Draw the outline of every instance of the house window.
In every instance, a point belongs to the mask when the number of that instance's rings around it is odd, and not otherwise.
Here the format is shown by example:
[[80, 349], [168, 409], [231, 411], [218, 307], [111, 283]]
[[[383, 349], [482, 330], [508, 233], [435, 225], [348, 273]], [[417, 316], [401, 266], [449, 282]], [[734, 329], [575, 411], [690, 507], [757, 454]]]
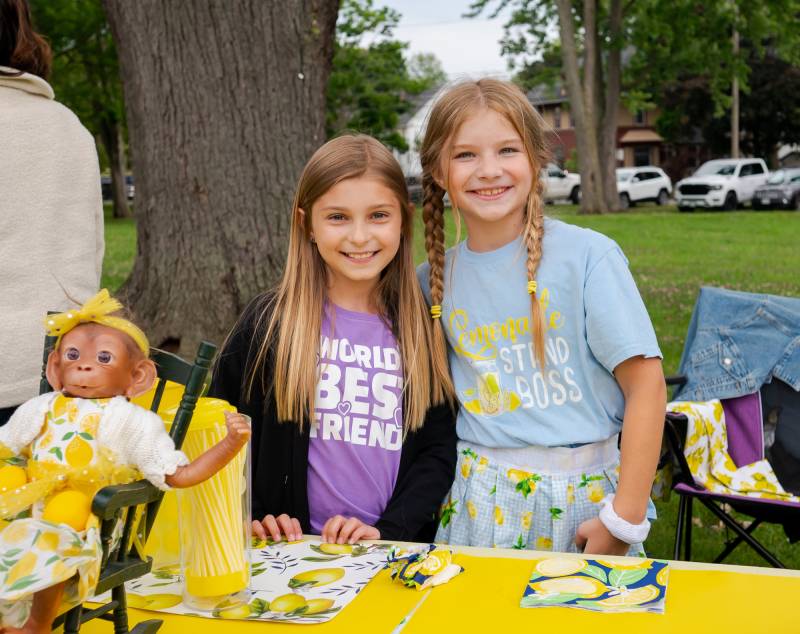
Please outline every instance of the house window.
[[634, 156], [634, 166], [637, 167], [650, 165], [650, 146], [636, 146], [633, 148]]
[[553, 111], [554, 129], [561, 129], [561, 108], [558, 106], [556, 106]]
[[635, 112], [634, 116], [634, 120], [635, 124], [640, 125], [646, 125], [647, 121], [646, 112], [640, 109]]

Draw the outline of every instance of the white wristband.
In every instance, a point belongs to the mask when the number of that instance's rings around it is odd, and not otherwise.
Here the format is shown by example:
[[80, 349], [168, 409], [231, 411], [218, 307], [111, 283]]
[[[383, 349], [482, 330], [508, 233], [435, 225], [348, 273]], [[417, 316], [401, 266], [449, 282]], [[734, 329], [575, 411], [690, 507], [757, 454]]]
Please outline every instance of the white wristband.
[[638, 544], [644, 542], [648, 535], [651, 524], [647, 518], [639, 524], [632, 524], [617, 515], [613, 507], [614, 494], [608, 494], [602, 502], [603, 506], [599, 514], [599, 519], [613, 536], [622, 541], [629, 544]]

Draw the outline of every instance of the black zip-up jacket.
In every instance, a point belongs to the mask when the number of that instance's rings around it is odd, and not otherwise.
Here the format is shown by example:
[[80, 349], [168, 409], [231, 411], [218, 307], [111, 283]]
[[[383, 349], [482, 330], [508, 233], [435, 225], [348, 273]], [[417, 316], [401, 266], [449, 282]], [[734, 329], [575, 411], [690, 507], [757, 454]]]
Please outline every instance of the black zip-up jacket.
[[[252, 516], [258, 520], [269, 514], [278, 515], [284, 513], [299, 520], [304, 532], [310, 532], [307, 484], [309, 437], [309, 425], [306, 420], [302, 428], [295, 422], [278, 420], [275, 399], [270, 389], [265, 394], [259, 375], [254, 382], [250, 398], [245, 400], [246, 382], [264, 333], [256, 333], [256, 320], [266, 299], [261, 295], [247, 307], [234, 328], [215, 364], [209, 395], [224, 399], [252, 418]], [[409, 432], [404, 440], [395, 488], [386, 508], [376, 524], [383, 540], [433, 541], [438, 510], [454, 479], [456, 460], [456, 444], [455, 413], [447, 404], [429, 408], [422, 428], [415, 432]], [[273, 362], [270, 354], [263, 369], [269, 379]]]

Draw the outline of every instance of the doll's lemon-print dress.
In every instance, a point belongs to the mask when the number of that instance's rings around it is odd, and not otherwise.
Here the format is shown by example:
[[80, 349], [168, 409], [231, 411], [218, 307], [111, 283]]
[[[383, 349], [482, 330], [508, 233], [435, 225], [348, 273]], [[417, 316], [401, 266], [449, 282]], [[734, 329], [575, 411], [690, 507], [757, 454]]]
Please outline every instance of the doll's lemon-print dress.
[[[91, 514], [86, 530], [79, 532], [64, 524], [57, 525], [40, 519], [46, 499], [34, 504], [31, 518], [15, 519], [0, 532], [0, 626], [21, 626], [27, 620], [33, 594], [38, 591], [70, 579], [64, 591], [64, 604], [74, 605], [84, 600], [96, 586], [102, 553], [97, 520]], [[109, 399], [75, 399], [59, 395], [51, 405], [39, 434], [30, 446], [30, 461], [63, 465], [70, 469], [80, 469], [94, 464], [100, 455], [97, 431], [103, 410]]]

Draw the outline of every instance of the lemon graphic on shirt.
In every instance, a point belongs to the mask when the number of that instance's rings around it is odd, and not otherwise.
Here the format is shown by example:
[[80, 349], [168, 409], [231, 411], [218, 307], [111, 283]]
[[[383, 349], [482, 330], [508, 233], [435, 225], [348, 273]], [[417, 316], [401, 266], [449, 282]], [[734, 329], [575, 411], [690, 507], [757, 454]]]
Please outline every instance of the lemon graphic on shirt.
[[9, 491], [13, 491], [18, 488], [24, 486], [27, 482], [27, 478], [25, 470], [22, 467], [14, 465], [6, 465], [0, 469], [0, 492]]
[[76, 435], [70, 441], [65, 450], [65, 459], [70, 466], [78, 468], [86, 466], [91, 462], [93, 455], [92, 447], [80, 436]]
[[51, 410], [53, 419], [58, 419], [62, 417], [66, 412], [67, 404], [68, 400], [63, 394], [59, 394], [53, 402]]
[[552, 538], [542, 536], [537, 538], [535, 548], [537, 550], [544, 550], [548, 551], [552, 550], [553, 545]]
[[70, 422], [75, 422], [79, 413], [79, 409], [77, 404], [73, 399], [67, 403], [66, 408], [67, 417]]
[[586, 568], [588, 564], [586, 560], [567, 558], [547, 558], [539, 561], [535, 566], [535, 571], [544, 576], [551, 577], [559, 577], [573, 575]]
[[467, 457], [462, 461], [460, 470], [463, 478], [468, 478], [471, 469], [472, 461], [471, 457]]
[[567, 487], [566, 498], [568, 503], [571, 504], [575, 502], [574, 485], [571, 483], [567, 485]]
[[294, 611], [307, 605], [307, 601], [303, 596], [296, 594], [290, 593], [277, 597], [271, 601], [269, 607], [272, 612], [286, 613]]
[[477, 473], [482, 473], [486, 468], [488, 464], [488, 459], [484, 457], [480, 457], [476, 470]]
[[316, 569], [303, 572], [296, 575], [289, 580], [288, 584], [290, 588], [295, 589], [303, 587], [316, 587], [332, 583], [342, 578], [346, 574], [343, 568], [325, 568], [323, 569]]
[[475, 519], [477, 515], [477, 509], [475, 505], [472, 501], [467, 501], [466, 503], [466, 507], [469, 515], [471, 519]]
[[16, 545], [25, 539], [29, 534], [28, 530], [24, 522], [12, 523], [5, 528], [2, 533], [2, 538], [8, 545]]
[[82, 432], [89, 434], [93, 437], [97, 437], [97, 430], [100, 420], [100, 413], [94, 413], [92, 414], [88, 414], [82, 418], [79, 425]]
[[494, 519], [495, 523], [499, 526], [503, 525], [504, 521], [504, 517], [502, 509], [498, 506], [494, 506]]
[[597, 604], [610, 607], [616, 607], [640, 605], [658, 597], [660, 592], [657, 586], [652, 585], [648, 585], [630, 590], [625, 590], [618, 594], [598, 601]]
[[528, 479], [532, 474], [531, 472], [527, 472], [522, 470], [512, 468], [507, 470], [506, 476], [508, 480], [515, 484]]
[[20, 579], [29, 575], [33, 572], [38, 558], [36, 552], [27, 552], [11, 567], [5, 580], [4, 587], [9, 588]]
[[580, 595], [584, 598], [594, 598], [599, 596], [608, 591], [607, 586], [598, 580], [590, 577], [580, 576], [563, 576], [530, 584], [531, 589], [540, 594], [573, 594]]

